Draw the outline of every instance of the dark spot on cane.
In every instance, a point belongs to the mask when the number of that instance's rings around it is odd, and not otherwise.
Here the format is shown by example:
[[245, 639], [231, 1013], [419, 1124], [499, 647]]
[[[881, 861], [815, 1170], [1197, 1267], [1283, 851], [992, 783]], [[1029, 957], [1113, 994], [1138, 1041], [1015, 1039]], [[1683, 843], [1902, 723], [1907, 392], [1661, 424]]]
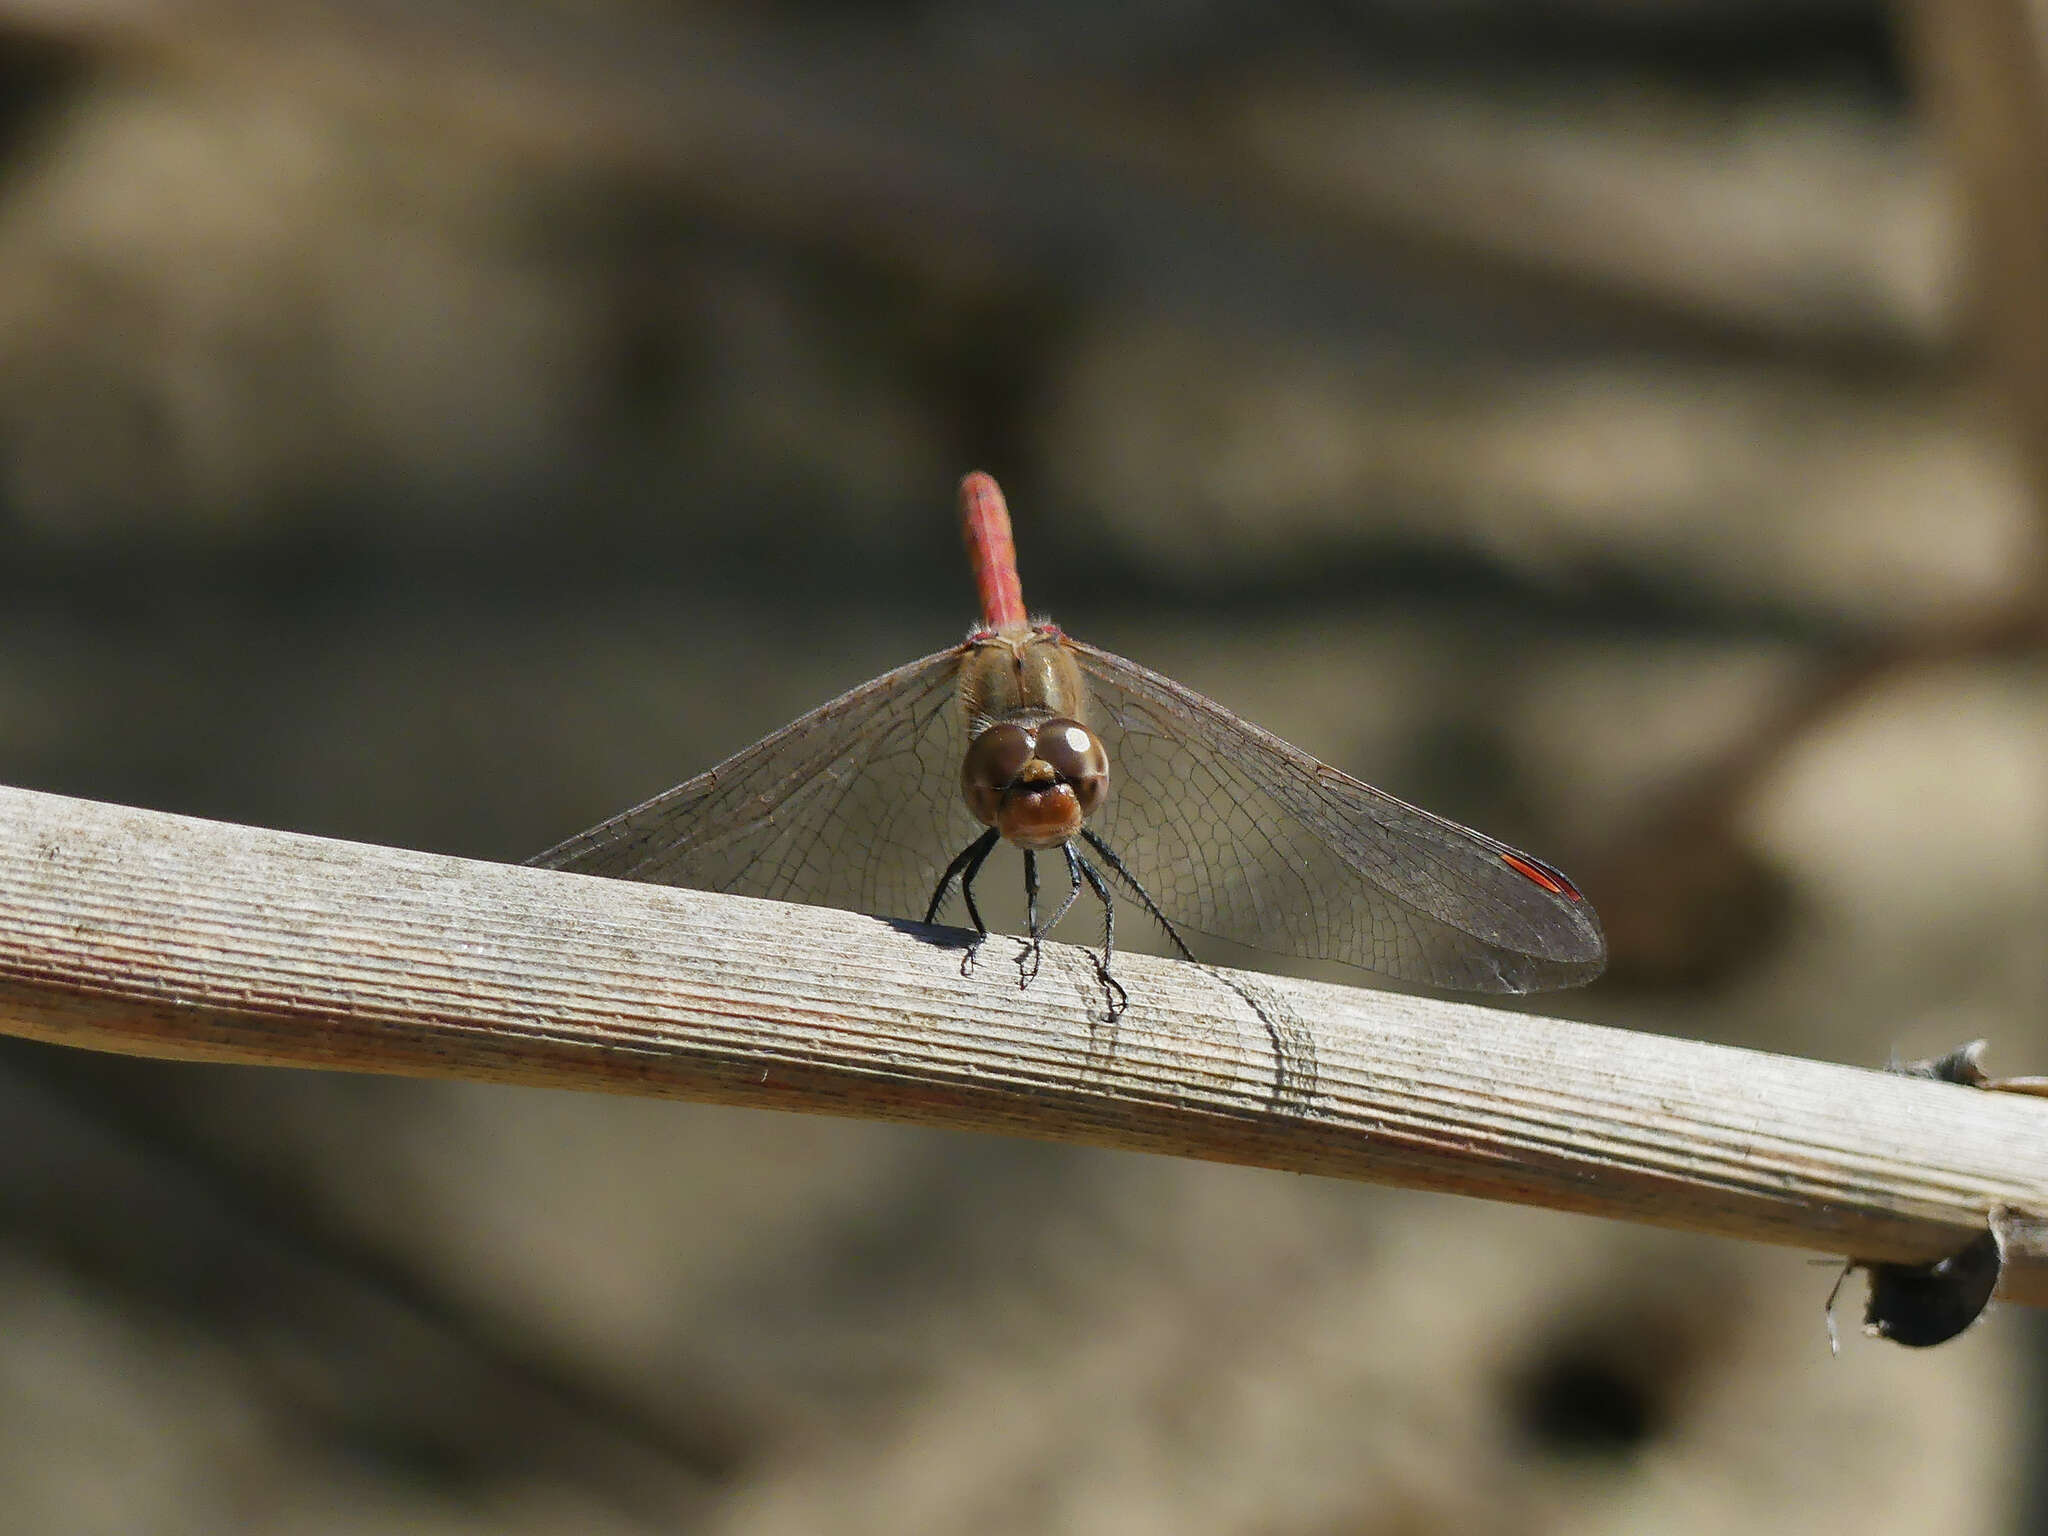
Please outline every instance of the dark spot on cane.
[[1922, 1348], [1942, 1344], [1964, 1332], [1984, 1312], [1996, 1288], [2003, 1266], [2002, 1248], [1994, 1232], [1987, 1230], [1953, 1255], [1929, 1265], [1867, 1264], [1871, 1287], [1865, 1313], [1866, 1328], [1878, 1336], [1907, 1347]]

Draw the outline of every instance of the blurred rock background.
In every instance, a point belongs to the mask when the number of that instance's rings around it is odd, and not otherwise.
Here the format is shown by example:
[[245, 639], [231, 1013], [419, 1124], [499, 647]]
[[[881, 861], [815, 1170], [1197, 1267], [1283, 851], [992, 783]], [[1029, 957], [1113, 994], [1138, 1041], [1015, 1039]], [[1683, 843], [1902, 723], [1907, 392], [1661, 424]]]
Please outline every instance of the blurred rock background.
[[[2039, 579], [2048, 445], [2048, 48], [2024, 0], [1538, 0], [896, 4], [6, 0], [0, 4], [0, 781], [341, 836], [511, 860], [696, 771], [841, 689], [953, 638], [971, 616], [949, 497], [961, 470], [990, 468], [1011, 492], [1031, 602], [1371, 780], [1558, 859], [1599, 903], [1616, 947], [1611, 979], [1539, 1007], [1870, 1065], [1991, 1035], [1994, 1071], [2048, 1062], [2048, 716]], [[1123, 1155], [693, 1106], [97, 1058], [8, 1042], [0, 1066], [0, 1530], [31, 1532], [1617, 1532], [2043, 1530], [2047, 1332], [2010, 1309], [1930, 1355], [1824, 1336], [1827, 1271], [1802, 1257], [1534, 1212]]]

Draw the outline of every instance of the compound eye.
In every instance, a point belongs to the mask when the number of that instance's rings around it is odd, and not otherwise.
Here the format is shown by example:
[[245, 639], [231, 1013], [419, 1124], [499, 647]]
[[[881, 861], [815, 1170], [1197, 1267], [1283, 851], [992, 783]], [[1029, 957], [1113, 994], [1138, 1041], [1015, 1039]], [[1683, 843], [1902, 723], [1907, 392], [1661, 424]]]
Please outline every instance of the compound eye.
[[1060, 716], [1045, 722], [1037, 731], [1036, 756], [1050, 766], [1062, 781], [1073, 787], [1084, 816], [1091, 813], [1107, 798], [1109, 766], [1106, 750], [1096, 736], [1077, 721]]
[[984, 825], [995, 826], [1004, 794], [1033, 756], [1033, 735], [1014, 723], [998, 723], [983, 731], [970, 745], [964, 757], [962, 769], [962, 794], [969, 811]]

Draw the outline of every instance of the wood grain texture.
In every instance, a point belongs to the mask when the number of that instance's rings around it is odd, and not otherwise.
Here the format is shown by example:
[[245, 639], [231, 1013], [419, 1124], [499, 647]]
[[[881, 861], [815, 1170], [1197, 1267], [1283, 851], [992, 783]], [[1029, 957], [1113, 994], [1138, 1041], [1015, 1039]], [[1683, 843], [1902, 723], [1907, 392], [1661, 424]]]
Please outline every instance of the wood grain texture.
[[1135, 957], [1120, 962], [1133, 1005], [1114, 1026], [1100, 1022], [1101, 993], [1081, 952], [1048, 945], [1042, 978], [1022, 992], [1002, 938], [963, 977], [957, 933], [829, 911], [387, 849], [0, 788], [0, 1030], [49, 1042], [157, 1057], [445, 1077], [653, 1095], [1005, 1132], [1484, 1196], [1895, 1262], [1924, 1262], [1958, 1249], [2000, 1208], [2015, 1213], [2004, 1295], [2048, 1302], [2048, 1168], [2048, 1101], [1474, 1006]]

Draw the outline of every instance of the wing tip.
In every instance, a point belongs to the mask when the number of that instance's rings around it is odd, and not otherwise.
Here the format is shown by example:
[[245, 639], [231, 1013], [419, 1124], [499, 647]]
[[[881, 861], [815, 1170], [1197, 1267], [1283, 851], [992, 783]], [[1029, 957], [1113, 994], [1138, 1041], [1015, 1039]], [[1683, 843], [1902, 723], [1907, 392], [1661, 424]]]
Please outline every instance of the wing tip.
[[1609, 951], [1596, 922], [1584, 947], [1565, 954], [1531, 954], [1513, 951], [1495, 958], [1489, 970], [1457, 984], [1472, 990], [1505, 995], [1518, 995], [1574, 989], [1592, 983], [1606, 971]]

